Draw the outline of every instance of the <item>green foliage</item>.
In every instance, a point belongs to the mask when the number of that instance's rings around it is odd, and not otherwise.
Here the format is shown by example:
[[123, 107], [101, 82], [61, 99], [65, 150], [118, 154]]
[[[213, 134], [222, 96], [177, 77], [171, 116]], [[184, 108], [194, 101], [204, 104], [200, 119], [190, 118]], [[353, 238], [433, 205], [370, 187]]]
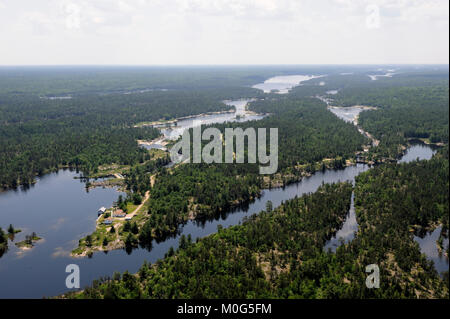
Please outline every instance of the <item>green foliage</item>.
[[7, 236], [1, 227], [0, 228], [0, 259], [8, 249], [8, 238]]
[[273, 262], [281, 261], [287, 262], [288, 258], [271, 257], [274, 251], [279, 252], [289, 251], [288, 256], [305, 258], [322, 251], [322, 247], [331, 231], [329, 224], [337, 225], [341, 223], [349, 208], [352, 188], [350, 183], [322, 186], [317, 193], [301, 197], [285, 203], [282, 207], [271, 213], [262, 212], [258, 216], [254, 215], [240, 226], [232, 227], [192, 243], [190, 237], [181, 236], [179, 250], [169, 249], [166, 258], [149, 267], [146, 263], [141, 268], [137, 277], [108, 281], [98, 287], [85, 290], [79, 297], [88, 298], [92, 296], [123, 298], [220, 298], [275, 297], [277, 293], [271, 282], [266, 279], [268, 274], [262, 265], [272, 258]]
[[141, 230], [140, 239], [141, 243], [149, 242], [153, 237], [160, 238], [176, 232], [179, 224], [192, 217], [205, 218], [210, 218], [241, 203], [245, 203], [259, 196], [261, 177], [254, 173], [249, 175], [246, 165], [221, 165], [192, 164], [179, 166], [171, 172], [163, 171], [151, 191], [152, 195], [149, 201], [149, 218]]
[[92, 236], [91, 235], [87, 235], [86, 238], [85, 243], [86, 241], [86, 246], [89, 247], [91, 247], [93, 242]]
[[[410, 232], [411, 227], [429, 227], [439, 222], [445, 223], [448, 230], [448, 195], [448, 150], [442, 152], [430, 161], [413, 162], [408, 164], [378, 166], [358, 176], [355, 191], [355, 203], [359, 228], [354, 240], [337, 248], [336, 253], [323, 251], [324, 244], [343, 223], [349, 209], [352, 187], [350, 183], [322, 185], [317, 192], [287, 201], [271, 212], [264, 211], [245, 220], [242, 224], [225, 229], [219, 227], [217, 233], [201, 239], [194, 244], [182, 235], [178, 250], [170, 249], [165, 258], [152, 265], [144, 264], [136, 276], [128, 276], [122, 280], [107, 280], [102, 284], [84, 291], [78, 298], [102, 297], [127, 298], [418, 298], [448, 298], [448, 285], [438, 276], [431, 263], [421, 253]], [[374, 263], [380, 265], [381, 289], [368, 289], [365, 285], [366, 274], [365, 266]]]
[[342, 106], [361, 105], [368, 105], [377, 107], [379, 109], [362, 112], [359, 117], [359, 122], [362, 127], [380, 140], [380, 145], [372, 151], [374, 157], [385, 157], [396, 158], [401, 152], [398, 144], [406, 144], [406, 139], [425, 139], [433, 143], [448, 143], [449, 129], [449, 101], [448, 78], [445, 86], [440, 85], [423, 87], [402, 87], [349, 89], [341, 91], [336, 97], [336, 102]]
[[7, 238], [6, 234], [0, 226], [0, 245], [3, 244], [7, 243]]
[[254, 102], [250, 104], [250, 109], [257, 112], [272, 113], [273, 115], [256, 122], [238, 123], [242, 127], [258, 127], [267, 128], [274, 127], [278, 128], [279, 140], [279, 169], [285, 169], [297, 165], [314, 163], [326, 158], [353, 158], [355, 151], [362, 150], [361, 145], [367, 141], [352, 124], [340, 120], [326, 109], [326, 105], [317, 99], [308, 98], [298, 99], [287, 98], [274, 100], [268, 99]]
[[192, 114], [229, 109], [226, 105], [213, 99], [205, 93], [176, 91], [178, 92], [154, 92], [129, 96], [122, 94], [102, 96], [95, 95], [82, 96], [69, 100], [47, 100], [36, 97], [27, 97], [12, 95], [0, 96], [0, 164], [0, 188], [15, 187], [21, 184], [29, 184], [33, 182], [35, 175], [40, 175], [63, 166], [67, 166], [82, 169], [85, 174], [95, 173], [99, 165], [111, 163], [130, 165], [143, 162], [149, 159], [148, 151], [137, 146], [137, 139], [154, 139], [160, 134], [157, 129], [146, 127], [137, 128], [133, 127], [137, 122], [161, 119], [163, 112], [173, 118]]
[[123, 228], [123, 232], [129, 232], [131, 229], [131, 223], [128, 221], [127, 220], [124, 224]]

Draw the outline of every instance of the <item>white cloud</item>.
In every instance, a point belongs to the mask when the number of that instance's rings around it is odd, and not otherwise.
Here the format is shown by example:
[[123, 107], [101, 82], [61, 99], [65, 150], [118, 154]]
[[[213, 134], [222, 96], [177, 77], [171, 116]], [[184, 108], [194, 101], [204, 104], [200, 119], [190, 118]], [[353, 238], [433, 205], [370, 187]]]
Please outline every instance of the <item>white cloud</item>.
[[26, 28], [31, 31], [32, 35], [42, 36], [47, 35], [53, 31], [54, 27], [53, 20], [49, 18], [46, 14], [39, 12], [34, 11], [32, 12], [27, 12], [22, 15], [20, 19], [20, 23]]
[[79, 6], [75, 3], [69, 3], [64, 6], [64, 10], [66, 15], [65, 20], [65, 24], [68, 29], [80, 29], [81, 25], [81, 10]]
[[[9, 50], [0, 52], [0, 64], [29, 63], [93, 63], [150, 64], [167, 63], [172, 64], [187, 63], [191, 64], [214, 63], [397, 63], [448, 62], [448, 0], [224, 0], [17, 0], [0, 0], [0, 37], [10, 43]], [[378, 8], [378, 17], [373, 20], [369, 8]], [[34, 47], [32, 51], [23, 49]]]

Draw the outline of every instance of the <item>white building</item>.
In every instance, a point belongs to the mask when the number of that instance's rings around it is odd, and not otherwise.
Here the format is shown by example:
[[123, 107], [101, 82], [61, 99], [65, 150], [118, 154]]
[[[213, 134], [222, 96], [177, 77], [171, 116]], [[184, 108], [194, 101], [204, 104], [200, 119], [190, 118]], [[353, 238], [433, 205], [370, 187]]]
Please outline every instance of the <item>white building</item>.
[[98, 215], [104, 214], [106, 210], [106, 208], [105, 207], [101, 207], [98, 211]]

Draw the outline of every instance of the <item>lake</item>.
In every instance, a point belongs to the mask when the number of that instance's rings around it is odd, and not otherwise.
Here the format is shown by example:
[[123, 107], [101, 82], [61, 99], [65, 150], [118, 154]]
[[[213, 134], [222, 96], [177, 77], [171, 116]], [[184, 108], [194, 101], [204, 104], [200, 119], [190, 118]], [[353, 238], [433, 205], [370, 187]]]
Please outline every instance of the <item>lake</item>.
[[[346, 181], [354, 181], [355, 176], [369, 169], [368, 165], [359, 164], [339, 170], [331, 170], [319, 171], [297, 183], [281, 188], [263, 190], [260, 198], [247, 205], [222, 214], [215, 219], [203, 221], [190, 221], [181, 227], [178, 235], [159, 243], [153, 241], [152, 250], [140, 248], [134, 250], [129, 254], [124, 250], [115, 250], [107, 253], [97, 252], [90, 258], [73, 258], [68, 255], [77, 245], [77, 241], [94, 230], [97, 211], [101, 206], [110, 207], [117, 198], [120, 193], [113, 189], [96, 188], [87, 193], [83, 182], [73, 178], [79, 175], [75, 172], [67, 170], [41, 177], [36, 184], [27, 190], [7, 191], [0, 194], [0, 226], [5, 230], [10, 223], [23, 230], [16, 238], [14, 242], [22, 240], [24, 236], [34, 231], [43, 238], [33, 249], [23, 252], [10, 242], [9, 249], [0, 259], [0, 298], [38, 298], [57, 295], [65, 292], [66, 266], [70, 264], [76, 264], [80, 267], [81, 287], [91, 284], [93, 280], [103, 276], [112, 276], [115, 271], [122, 272], [127, 270], [133, 273], [137, 271], [144, 261], [153, 262], [163, 257], [170, 247], [177, 247], [180, 236], [190, 234], [193, 240], [216, 232], [218, 224], [226, 227], [239, 224], [246, 217], [265, 209], [267, 201], [271, 201], [274, 207], [280, 206], [281, 202], [316, 190], [323, 183], [330, 183]], [[343, 226], [328, 244], [334, 250], [339, 236], [350, 241], [358, 227], [351, 208], [349, 215]], [[430, 158], [434, 152], [427, 146], [412, 146], [400, 161], [414, 160], [418, 157], [424, 159]], [[242, 109], [246, 103], [243, 99], [236, 108]], [[182, 124], [185, 130], [190, 124], [186, 124]], [[223, 114], [232, 117], [235, 113]]]
[[[169, 126], [160, 128], [165, 140], [175, 140], [179, 138], [186, 129], [189, 129], [199, 125], [207, 125], [216, 123], [233, 122], [242, 122], [262, 119], [266, 115], [253, 113], [246, 111], [246, 105], [253, 99], [242, 99], [240, 100], [234, 100], [224, 101], [225, 104], [235, 107], [235, 112], [231, 112], [223, 113], [202, 115], [181, 119], [177, 121], [176, 125]], [[147, 149], [152, 148], [162, 148], [163, 146], [157, 143], [150, 145], [141, 145]]]
[[[354, 193], [352, 193], [351, 204], [346, 220], [343, 225], [331, 239], [325, 244], [324, 248], [325, 252], [329, 249], [335, 253], [337, 247], [343, 243], [347, 243], [353, 239], [358, 228], [358, 224], [356, 218], [354, 203]], [[405, 154], [397, 161], [400, 163], [407, 163], [417, 159], [422, 160], [430, 160], [436, 151], [432, 148], [428, 146], [420, 144], [416, 144], [409, 147]], [[427, 255], [431, 260], [436, 260], [437, 251], [436, 242], [436, 235], [435, 230], [434, 235], [429, 234], [422, 239], [416, 236], [415, 239], [421, 247], [421, 251]], [[440, 264], [435, 267], [439, 272], [442, 267]], [[448, 259], [447, 261], [447, 271], [448, 269]], [[437, 234], [439, 237], [440, 230]], [[438, 261], [442, 263], [442, 259]], [[448, 240], [447, 245], [448, 247]]]
[[359, 114], [360, 113], [366, 108], [358, 106], [346, 107], [334, 107], [332, 106], [327, 109], [337, 116], [347, 122], [350, 122], [356, 124], [356, 121]]
[[[330, 183], [342, 181], [354, 181], [354, 177], [370, 168], [366, 165], [360, 164], [339, 170], [319, 171], [297, 183], [281, 188], [263, 190], [261, 196], [246, 207], [236, 209], [212, 220], [202, 222], [190, 221], [180, 229], [180, 234], [161, 243], [153, 242], [152, 251], [140, 248], [133, 250], [129, 256], [125, 250], [117, 250], [106, 253], [100, 252], [94, 254], [92, 258], [73, 258], [68, 256], [71, 250], [76, 247], [77, 240], [94, 230], [98, 207], [111, 205], [120, 193], [112, 189], [94, 189], [86, 193], [83, 183], [73, 177], [78, 175], [74, 172], [66, 171], [47, 175], [39, 180], [37, 184], [27, 191], [9, 191], [0, 194], [0, 223], [4, 229], [11, 223], [16, 227], [23, 229], [17, 239], [33, 231], [45, 239], [41, 242], [38, 242], [34, 248], [22, 254], [12, 243], [9, 251], [0, 258], [0, 298], [39, 298], [43, 296], [52, 296], [65, 292], [66, 265], [74, 263], [80, 267], [82, 287], [103, 276], [111, 276], [116, 271], [122, 272], [126, 270], [136, 272], [144, 261], [153, 262], [163, 257], [170, 247], [177, 248], [179, 237], [183, 234], [192, 236], [193, 240], [216, 232], [218, 224], [226, 227], [239, 224], [246, 217], [265, 209], [266, 202], [270, 200], [275, 208], [283, 201], [314, 191], [323, 183]], [[337, 238], [344, 233], [352, 237], [355, 229], [351, 215], [336, 236]], [[412, 154], [408, 153], [415, 158], [421, 154]]]
[[[39, 178], [36, 184], [28, 189], [11, 190], [0, 194], [0, 226], [5, 230], [9, 224], [22, 230], [9, 245], [9, 249], [0, 259], [0, 298], [19, 297], [41, 297], [45, 294], [51, 295], [55, 291], [61, 291], [55, 281], [63, 280], [65, 267], [69, 263], [75, 261], [67, 255], [76, 247], [78, 239], [94, 231], [98, 208], [103, 206], [110, 207], [121, 193], [111, 188], [100, 188], [92, 189], [86, 192], [85, 184], [75, 177], [80, 176], [76, 172], [68, 170], [61, 170], [57, 173], [51, 173]], [[14, 242], [23, 240], [30, 232], [35, 232], [44, 239], [37, 242], [35, 247], [30, 250], [23, 251], [15, 246]]]
[[289, 90], [296, 86], [301, 85], [302, 82], [310, 80], [316, 78], [322, 77], [323, 76], [309, 75], [288, 75], [284, 76], [276, 76], [268, 79], [262, 83], [256, 84], [251, 87], [262, 90], [266, 93], [274, 92], [280, 94], [288, 94]]
[[[439, 238], [442, 229], [442, 225], [431, 232], [426, 233], [425, 235], [419, 236], [420, 235], [414, 236], [414, 240], [418, 243], [421, 251], [423, 253], [427, 256], [429, 260], [432, 260], [436, 269], [440, 274], [445, 271], [449, 271], [449, 261], [448, 257], [442, 255], [439, 251], [436, 245], [436, 242]], [[449, 240], [448, 238], [443, 241], [443, 247], [445, 251], [449, 246]]]

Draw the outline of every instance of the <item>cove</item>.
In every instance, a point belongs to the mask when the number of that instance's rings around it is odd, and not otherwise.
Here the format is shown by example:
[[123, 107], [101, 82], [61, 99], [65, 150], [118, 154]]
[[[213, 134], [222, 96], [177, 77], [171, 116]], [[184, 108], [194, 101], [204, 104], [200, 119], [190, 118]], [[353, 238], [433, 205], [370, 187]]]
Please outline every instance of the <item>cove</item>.
[[[98, 208], [102, 206], [111, 206], [119, 194], [115, 189], [92, 189], [87, 194], [82, 181], [73, 178], [78, 173], [67, 170], [41, 177], [38, 182], [28, 190], [8, 191], [0, 194], [0, 226], [5, 229], [10, 223], [23, 231], [15, 238], [15, 242], [22, 240], [23, 236], [33, 231], [43, 238], [34, 248], [23, 253], [10, 242], [10, 249], [0, 259], [0, 298], [41, 298], [45, 296], [53, 296], [66, 292], [65, 281], [67, 275], [65, 271], [67, 264], [77, 264], [80, 268], [81, 288], [91, 284], [93, 280], [106, 276], [112, 276], [114, 272], [136, 272], [145, 261], [152, 263], [163, 257], [170, 247], [177, 248], [180, 236], [190, 234], [193, 240], [216, 232], [219, 225], [226, 227], [240, 224], [246, 217], [264, 210], [269, 199], [273, 204], [273, 208], [279, 206], [282, 202], [307, 193], [316, 191], [321, 184], [348, 181], [354, 182], [355, 176], [369, 169], [368, 165], [359, 164], [342, 169], [319, 171], [313, 175], [283, 188], [267, 189], [262, 191], [261, 197], [247, 205], [222, 214], [213, 219], [200, 221], [190, 221], [180, 227], [178, 234], [162, 242], [153, 241], [151, 249], [139, 248], [128, 253], [124, 250], [116, 250], [105, 253], [101, 252], [96, 253], [90, 258], [73, 258], [69, 256], [70, 251], [76, 247], [77, 240], [93, 231]], [[414, 160], [418, 157], [424, 159], [430, 158], [434, 153], [428, 146], [410, 147], [405, 156]], [[354, 236], [355, 227], [350, 215], [336, 235], [337, 239], [345, 233]]]

